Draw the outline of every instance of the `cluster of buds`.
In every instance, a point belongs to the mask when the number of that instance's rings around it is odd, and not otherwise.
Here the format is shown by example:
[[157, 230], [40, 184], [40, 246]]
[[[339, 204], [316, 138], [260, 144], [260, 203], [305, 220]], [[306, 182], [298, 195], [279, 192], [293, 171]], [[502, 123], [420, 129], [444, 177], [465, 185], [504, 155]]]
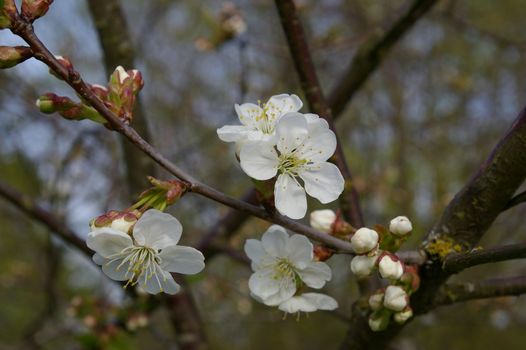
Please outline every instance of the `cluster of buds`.
[[[340, 212], [335, 212], [329, 209], [325, 209], [321, 210], [317, 210], [310, 213], [310, 226], [315, 229], [321, 232], [335, 236], [342, 239], [348, 239], [355, 230], [352, 226], [343, 219]], [[334, 250], [323, 246], [316, 245], [314, 248], [314, 256], [316, 261], [326, 261], [334, 254]]]
[[[125, 71], [120, 65], [111, 75], [108, 87], [100, 85], [89, 85], [91, 90], [105, 105], [110, 110], [126, 123], [132, 121], [133, 109], [138, 92], [142, 89], [144, 82], [141, 73], [136, 70]], [[88, 119], [102, 124], [111, 129], [105, 118], [100, 115], [93, 107], [83, 101], [76, 102], [67, 97], [61, 96], [51, 93], [46, 93], [37, 100], [36, 104], [40, 111], [47, 114], [58, 113], [67, 120], [79, 120]], [[68, 71], [73, 71], [73, 66], [69, 60], [58, 55], [56, 58]], [[52, 72], [58, 79], [62, 79]]]
[[140, 217], [141, 213], [137, 210], [125, 211], [118, 211], [112, 210], [107, 213], [100, 216], [94, 219], [90, 223], [90, 228], [92, 231], [98, 228], [106, 227], [111, 228], [118, 231], [125, 232], [131, 234], [133, 227]]
[[[53, 0], [23, 0], [21, 6], [21, 14], [22, 19], [31, 23], [37, 19], [45, 15], [53, 2]], [[11, 28], [17, 19], [18, 13], [15, 2], [14, 0], [0, 0], [0, 29]]]
[[369, 304], [373, 312], [370, 316], [369, 323], [372, 330], [379, 331], [387, 327], [392, 316], [396, 323], [403, 323], [412, 316], [412, 311], [409, 305], [409, 295], [418, 289], [419, 281], [416, 269], [411, 266], [405, 266], [395, 254], [412, 230], [412, 225], [407, 217], [400, 216], [391, 220], [388, 230], [378, 225], [375, 229], [365, 228], [360, 228], [350, 238], [351, 245], [356, 255], [351, 261], [350, 267], [353, 273], [361, 279], [370, 276], [377, 270], [380, 277], [387, 280], [389, 284], [385, 290], [381, 289], [370, 297]]
[[211, 36], [207, 38], [202, 37], [197, 39], [195, 43], [196, 48], [201, 51], [207, 51], [218, 48], [225, 43], [243, 34], [247, 29], [247, 25], [241, 13], [234, 3], [230, 2], [224, 2], [218, 17], [209, 16], [209, 24], [214, 30]]
[[172, 205], [180, 198], [181, 198], [188, 189], [186, 184], [178, 180], [172, 180], [162, 181], [148, 175], [148, 180], [152, 186], [152, 187], [146, 190], [139, 195], [139, 200], [131, 207], [143, 211], [147, 209], [152, 208], [162, 211], [164, 211], [168, 205]]

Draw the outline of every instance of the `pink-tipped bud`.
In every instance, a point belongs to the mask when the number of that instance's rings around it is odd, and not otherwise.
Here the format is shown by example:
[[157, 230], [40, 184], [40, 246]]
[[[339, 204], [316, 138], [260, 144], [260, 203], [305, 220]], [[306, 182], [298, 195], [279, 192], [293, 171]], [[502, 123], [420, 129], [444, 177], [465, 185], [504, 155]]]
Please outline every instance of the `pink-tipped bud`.
[[398, 312], [404, 310], [408, 306], [409, 302], [409, 298], [407, 294], [402, 287], [396, 286], [391, 285], [386, 288], [384, 299], [384, 305], [387, 309]]
[[139, 219], [139, 212], [135, 211], [130, 212], [126, 211], [122, 212], [116, 211], [111, 211], [94, 219], [90, 223], [90, 227], [91, 231], [105, 227], [106, 227], [130, 234], [132, 228]]
[[351, 245], [356, 254], [365, 254], [370, 252], [377, 248], [379, 240], [379, 236], [376, 231], [368, 228], [363, 227], [357, 230], [354, 234], [351, 239]]
[[386, 252], [379, 260], [379, 271], [382, 278], [393, 280], [398, 280], [403, 275], [404, 271], [404, 266], [402, 262], [395, 256]]
[[53, 2], [53, 0], [22, 0], [21, 12], [23, 17], [32, 22], [41, 17], [45, 15], [49, 9], [50, 6]]
[[33, 52], [29, 47], [21, 46], [12, 47], [6, 46], [0, 46], [0, 69], [10, 68], [32, 57], [33, 57]]

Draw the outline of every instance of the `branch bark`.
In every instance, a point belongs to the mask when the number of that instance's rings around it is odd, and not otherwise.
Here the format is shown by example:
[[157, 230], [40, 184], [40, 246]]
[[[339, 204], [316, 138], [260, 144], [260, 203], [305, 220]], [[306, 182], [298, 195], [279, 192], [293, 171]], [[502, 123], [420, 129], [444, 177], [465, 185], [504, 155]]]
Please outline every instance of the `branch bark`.
[[335, 153], [331, 159], [339, 168], [345, 180], [345, 189], [340, 198], [340, 204], [343, 214], [350, 223], [356, 227], [364, 227], [364, 221], [360, 206], [358, 194], [352, 182], [352, 176], [349, 168], [335, 128], [332, 112], [327, 103], [318, 80], [316, 71], [305, 36], [304, 30], [302, 25], [295, 5], [293, 0], [275, 0], [276, 4], [291, 53], [296, 70], [299, 76], [301, 85], [308, 102], [311, 111], [326, 119], [336, 136], [337, 144]]
[[517, 244], [501, 246], [488, 249], [477, 250], [464, 254], [456, 254], [448, 256], [443, 263], [443, 270], [451, 274], [457, 273], [467, 268], [484, 264], [526, 258], [526, 243], [519, 243]]
[[354, 95], [363, 85], [370, 76], [379, 66], [396, 43], [414, 26], [417, 21], [427, 13], [439, 1], [435, 0], [415, 0], [406, 12], [393, 24], [386, 30], [378, 33], [372, 36], [358, 48], [357, 52], [346, 70], [342, 75], [342, 79], [335, 85], [329, 98], [329, 103], [335, 116], [339, 115], [345, 108]]
[[514, 277], [498, 278], [490, 279], [478, 282], [457, 284], [448, 284], [443, 286], [435, 298], [434, 303], [434, 307], [449, 305], [460, 302], [483, 299], [510, 296], [518, 296], [526, 293], [526, 276], [516, 276]]

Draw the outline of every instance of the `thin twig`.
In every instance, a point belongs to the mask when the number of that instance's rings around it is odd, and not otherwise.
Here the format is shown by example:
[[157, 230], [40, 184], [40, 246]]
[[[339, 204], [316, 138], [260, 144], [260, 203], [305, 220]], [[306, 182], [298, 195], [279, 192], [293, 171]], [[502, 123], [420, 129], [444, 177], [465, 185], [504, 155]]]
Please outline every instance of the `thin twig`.
[[490, 279], [478, 282], [455, 284], [448, 284], [443, 286], [434, 300], [434, 306], [437, 307], [465, 301], [511, 296], [518, 296], [526, 293], [526, 276], [516, 276], [514, 277], [510, 277]]
[[200, 182], [171, 162], [140, 136], [133, 128], [126, 124], [107, 108], [101, 100], [96, 96], [82, 79], [79, 73], [73, 69], [69, 70], [60, 63], [35, 34], [31, 24], [18, 17], [15, 26], [10, 30], [29, 44], [35, 53], [35, 57], [47, 65], [59, 76], [65, 81], [88, 103], [100, 113], [108, 122], [112, 128], [125, 136], [140, 149], [165, 169], [178, 178], [187, 183], [189, 190], [193, 192], [233, 208], [263, 219], [283, 226], [291, 230], [302, 234], [312, 239], [323, 243], [331, 247], [344, 251], [352, 251], [349, 243], [317, 231], [309, 227], [277, 214], [271, 214], [258, 207], [236, 199]]
[[353, 183], [351, 173], [349, 168], [337, 133], [335, 127], [332, 113], [326, 101], [320, 85], [301, 22], [295, 5], [293, 0], [277, 0], [275, 1], [295, 66], [297, 72], [299, 76], [302, 88], [307, 99], [311, 111], [326, 119], [336, 136], [337, 142], [335, 153], [331, 160], [337, 165], [345, 180], [345, 189], [343, 193], [340, 197], [340, 203], [342, 211], [347, 220], [353, 225], [357, 227], [365, 226], [360, 206], [358, 194]]
[[518, 244], [507, 245], [486, 249], [477, 250], [464, 254], [456, 254], [448, 256], [443, 263], [443, 269], [449, 273], [457, 273], [467, 268], [484, 264], [510, 260], [526, 258], [526, 243], [516, 243]]

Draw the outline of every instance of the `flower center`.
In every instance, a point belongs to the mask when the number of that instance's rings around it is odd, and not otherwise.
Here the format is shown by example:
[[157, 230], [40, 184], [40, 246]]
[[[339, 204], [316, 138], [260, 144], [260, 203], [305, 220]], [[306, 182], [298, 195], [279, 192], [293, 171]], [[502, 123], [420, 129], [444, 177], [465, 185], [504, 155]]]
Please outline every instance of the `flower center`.
[[285, 284], [292, 283], [296, 285], [296, 288], [300, 288], [302, 285], [302, 281], [296, 270], [295, 266], [288, 260], [284, 258], [280, 258], [282, 259], [278, 259], [274, 267], [275, 274], [274, 274], [273, 278], [279, 280]]
[[116, 268], [117, 271], [127, 266], [125, 277], [129, 279], [124, 287], [125, 288], [129, 285], [133, 286], [140, 282], [147, 283], [150, 279], [154, 278], [159, 285], [161, 292], [163, 291], [161, 280], [165, 279], [162, 273], [160, 266], [161, 259], [155, 249], [143, 246], [135, 246], [126, 248], [120, 253], [116, 254], [108, 263], [109, 264], [112, 262], [123, 259]]
[[269, 109], [269, 104], [259, 102], [260, 108], [261, 106], [263, 112], [254, 119], [258, 122], [258, 129], [265, 134], [271, 134], [274, 132], [279, 110], [277, 108]]
[[278, 170], [280, 173], [287, 174], [294, 176], [298, 175], [298, 170], [304, 165], [308, 163], [308, 160], [298, 158], [294, 153], [281, 154], [278, 159]]

